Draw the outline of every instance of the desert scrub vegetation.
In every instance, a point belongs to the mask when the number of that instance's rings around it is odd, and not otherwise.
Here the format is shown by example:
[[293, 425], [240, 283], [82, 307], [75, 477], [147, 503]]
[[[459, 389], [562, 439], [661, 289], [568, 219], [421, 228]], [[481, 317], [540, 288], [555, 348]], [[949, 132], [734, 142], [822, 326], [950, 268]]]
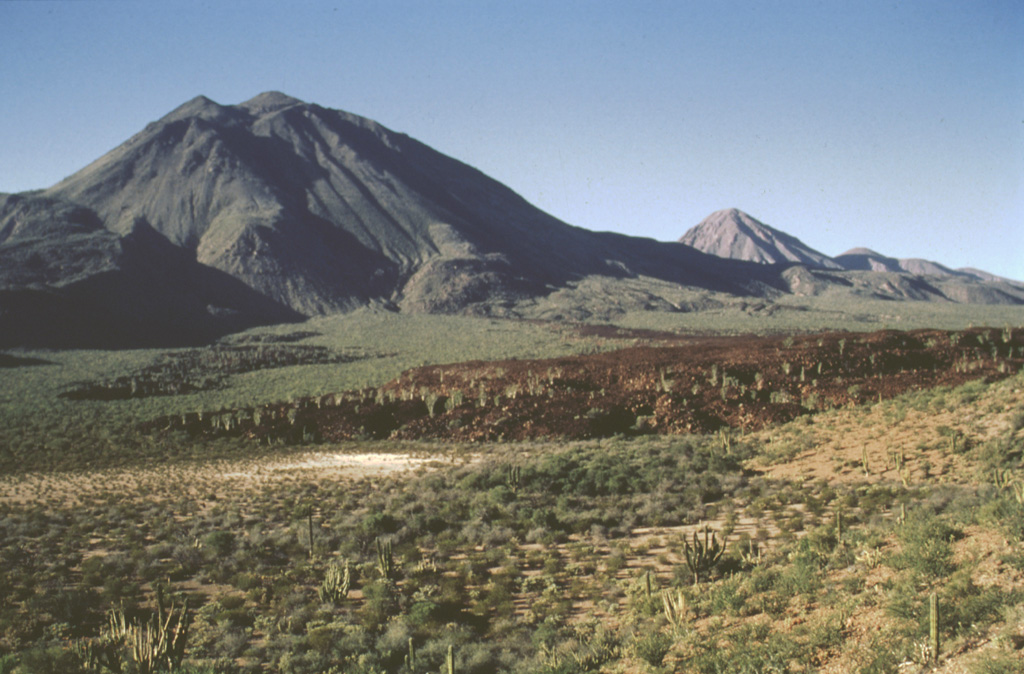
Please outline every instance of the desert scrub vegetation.
[[[909, 490], [898, 482], [839, 484], [769, 479], [749, 469], [762, 446], [754, 438], [710, 436], [615, 438], [587, 442], [465, 446], [448, 455], [415, 473], [339, 478], [315, 469], [260, 476], [261, 460], [249, 461], [248, 479], [231, 462], [190, 462], [139, 473], [81, 473], [70, 487], [76, 501], [65, 503], [54, 482], [0, 504], [0, 656], [9, 672], [105, 671], [103, 649], [120, 648], [110, 624], [160, 625], [161, 602], [188, 619], [180, 665], [162, 660], [152, 671], [231, 672], [437, 672], [452, 664], [456, 672], [721, 671], [895, 671], [906, 662], [930, 663], [928, 598], [935, 593], [941, 610], [939, 658], [948, 658], [980, 641], [1003, 638], [995, 662], [1008, 661], [1024, 596], [1014, 574], [1024, 572], [1024, 547], [1018, 537], [1006, 548], [1000, 529], [1006, 515], [1021, 507], [1011, 492], [991, 485], [919, 485]], [[361, 442], [352, 447], [390, 452], [409, 446]], [[988, 457], [992, 450], [979, 443], [969, 456]], [[992, 391], [981, 391], [974, 404], [988, 404]], [[124, 671], [133, 671], [133, 656], [123, 653]]]
[[[908, 393], [877, 402], [878, 380], [867, 381], [848, 404], [754, 433], [721, 428], [714, 434], [658, 436], [631, 432], [592, 440], [463, 444], [385, 441], [258, 446], [241, 437], [139, 432], [109, 420], [151, 421], [154, 409], [190, 413], [201, 396], [242, 396], [235, 384], [254, 375], [307, 376], [324, 368], [366, 367], [368, 361], [288, 367], [228, 376], [225, 390], [111, 401], [70, 401], [56, 396], [78, 381], [120, 376], [146, 368], [157, 353], [50, 355], [51, 364], [14, 367], [9, 406], [45, 399], [51, 411], [34, 417], [38, 434], [7, 448], [9, 460], [27, 463], [0, 478], [0, 672], [110, 671], [115, 651], [122, 668], [232, 673], [293, 672], [494, 672], [676, 671], [893, 671], [976, 656], [975, 646], [991, 643], [991, 672], [1019, 655], [1024, 579], [1024, 505], [1021, 501], [1022, 377]], [[719, 400], [723, 384], [738, 403], [760, 384], [756, 375], [722, 359], [713, 374], [703, 365], [698, 383], [675, 364], [649, 367], [635, 380], [639, 391], [685, 396], [698, 384]], [[480, 403], [479, 390], [439, 366], [434, 389], [408, 377], [376, 393], [422, 407], [422, 418], [439, 424]], [[841, 361], [818, 357], [826, 337], [779, 340], [780, 362], [792, 362], [788, 385], [813, 387], [816, 375], [871, 359], [861, 336], [848, 335]], [[501, 403], [553, 404], [547, 391], [570, 382], [574, 370], [553, 360], [514, 383], [507, 378], [516, 362], [474, 364], [500, 391]], [[182, 657], [139, 659], [127, 652], [126, 634], [159, 633], [161, 598], [187, 628]], [[416, 470], [354, 474], [327, 469], [322, 459], [339, 452], [417, 455]], [[979, 331], [957, 333], [957, 345], [990, 363], [997, 330], [981, 340]], [[581, 390], [583, 423], [608, 416], [601, 389]], [[929, 599], [939, 601], [938, 653], [930, 645]], [[56, 366], [55, 382], [41, 388], [30, 372]], [[764, 367], [764, 396], [782, 383], [779, 372]], [[324, 334], [300, 339], [339, 350]], [[26, 425], [5, 417], [6, 434]], [[328, 388], [304, 402], [313, 411]], [[429, 418], [425, 397], [438, 394]], [[490, 389], [483, 406], [496, 406]], [[120, 410], [104, 418], [105, 404]]]
[[611, 661], [625, 651], [624, 635], [600, 625], [587, 634], [576, 621], [578, 601], [605, 601], [605, 593], [618, 582], [616, 573], [602, 569], [601, 552], [609, 539], [626, 538], [631, 527], [696, 524], [708, 505], [743, 490], [747, 481], [740, 464], [753, 450], [740, 442], [724, 453], [717, 439], [687, 438], [641, 442], [620, 440], [518, 449], [514, 456], [496, 456], [396, 480], [284, 480], [255, 489], [224, 490], [226, 482], [196, 466], [187, 491], [175, 486], [185, 475], [169, 473], [167, 483], [96, 478], [77, 483], [74, 508], [51, 502], [44, 510], [5, 501], [0, 516], [0, 587], [7, 597], [0, 615], [0, 646], [16, 672], [101, 668], [109, 655], [89, 656], [110, 645], [112, 610], [125, 625], [149, 625], [163, 591], [191, 609], [184, 664], [221, 671], [322, 672], [334, 667], [346, 671], [437, 671], [451, 646], [457, 671], [560, 671], [565, 663]]

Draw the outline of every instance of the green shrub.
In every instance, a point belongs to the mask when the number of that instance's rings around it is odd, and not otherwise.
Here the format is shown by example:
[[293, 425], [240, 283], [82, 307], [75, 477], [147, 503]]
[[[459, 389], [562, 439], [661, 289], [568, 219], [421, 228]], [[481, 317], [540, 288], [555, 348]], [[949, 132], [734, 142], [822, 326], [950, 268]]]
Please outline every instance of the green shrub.
[[634, 651], [636, 656], [653, 667], [661, 667], [665, 657], [672, 648], [674, 641], [669, 635], [659, 631], [652, 631], [634, 641]]
[[927, 577], [936, 579], [946, 577], [954, 571], [953, 552], [952, 543], [959, 534], [957, 530], [927, 509], [920, 508], [911, 513], [904, 524], [898, 531], [898, 536], [903, 548], [892, 559], [895, 568], [909, 571]]

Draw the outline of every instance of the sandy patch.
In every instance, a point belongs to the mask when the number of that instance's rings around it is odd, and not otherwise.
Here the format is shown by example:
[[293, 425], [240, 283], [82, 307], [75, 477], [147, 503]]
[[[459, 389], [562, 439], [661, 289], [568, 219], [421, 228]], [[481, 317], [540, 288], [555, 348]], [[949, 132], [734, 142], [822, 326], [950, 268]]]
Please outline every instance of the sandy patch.
[[34, 473], [0, 478], [0, 503], [18, 506], [33, 506], [38, 505], [74, 507], [114, 492], [123, 498], [144, 493], [147, 499], [177, 498], [186, 495], [194, 497], [200, 493], [224, 493], [298, 479], [358, 479], [388, 476], [441, 464], [444, 457], [406, 453], [368, 452], [311, 451], [305, 453], [274, 457], [180, 464], [168, 466], [138, 467], [92, 471], [88, 473]]
[[242, 470], [225, 473], [224, 478], [251, 477], [257, 475], [282, 471], [308, 471], [338, 473], [349, 473], [360, 477], [387, 474], [411, 470], [435, 461], [437, 459], [418, 457], [408, 454], [386, 453], [365, 453], [317, 452], [287, 459], [262, 462], [247, 466]]

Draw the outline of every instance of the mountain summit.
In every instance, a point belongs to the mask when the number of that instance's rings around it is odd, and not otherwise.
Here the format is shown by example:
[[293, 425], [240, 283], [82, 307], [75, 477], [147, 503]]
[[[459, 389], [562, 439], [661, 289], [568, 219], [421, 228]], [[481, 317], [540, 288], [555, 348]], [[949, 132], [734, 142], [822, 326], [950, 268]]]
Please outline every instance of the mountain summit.
[[684, 234], [678, 241], [701, 251], [722, 258], [742, 260], [765, 264], [793, 263], [829, 269], [841, 269], [840, 265], [827, 256], [811, 248], [795, 237], [768, 226], [740, 210], [732, 208], [714, 212]]

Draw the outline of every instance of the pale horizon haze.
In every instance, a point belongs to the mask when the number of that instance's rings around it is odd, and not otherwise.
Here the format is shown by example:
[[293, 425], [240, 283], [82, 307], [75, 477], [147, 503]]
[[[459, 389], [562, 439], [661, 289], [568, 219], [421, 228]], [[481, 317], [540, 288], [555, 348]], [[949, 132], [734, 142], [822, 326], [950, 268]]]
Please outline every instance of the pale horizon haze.
[[1024, 3], [1017, 1], [819, 1], [535, 2], [508, 1], [242, 2], [0, 1], [0, 193], [47, 188], [88, 164], [197, 94], [232, 105], [269, 90], [370, 118], [483, 171], [547, 212], [575, 226], [673, 242], [714, 210], [735, 207], [833, 257], [861, 245], [895, 258], [921, 257], [955, 268], [968, 266], [1024, 281]]

